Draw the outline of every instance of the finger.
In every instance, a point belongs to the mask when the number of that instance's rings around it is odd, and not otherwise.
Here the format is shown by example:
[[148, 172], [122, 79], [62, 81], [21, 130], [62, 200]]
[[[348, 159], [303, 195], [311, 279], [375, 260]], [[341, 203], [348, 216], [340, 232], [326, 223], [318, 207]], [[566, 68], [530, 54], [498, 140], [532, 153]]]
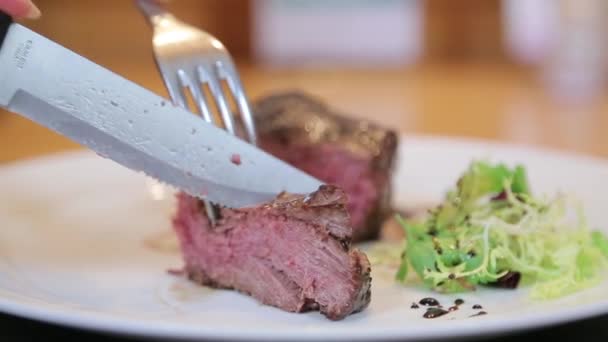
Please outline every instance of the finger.
[[31, 0], [0, 0], [0, 10], [16, 18], [20, 18], [35, 19], [40, 17], [40, 11], [34, 4]]

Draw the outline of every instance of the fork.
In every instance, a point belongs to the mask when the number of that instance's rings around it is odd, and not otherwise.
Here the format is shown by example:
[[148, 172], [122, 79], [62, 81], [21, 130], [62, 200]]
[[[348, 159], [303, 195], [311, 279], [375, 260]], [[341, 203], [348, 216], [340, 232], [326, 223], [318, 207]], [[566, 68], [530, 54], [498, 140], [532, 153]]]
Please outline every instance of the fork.
[[[234, 63], [229, 53], [222, 43], [211, 34], [182, 22], [162, 7], [157, 0], [135, 0], [138, 6], [153, 28], [153, 50], [155, 60], [169, 94], [173, 103], [201, 116], [207, 122], [221, 126], [233, 135], [238, 135], [233, 115], [222, 87], [222, 81], [226, 84], [236, 104], [244, 130], [246, 140], [253, 145], [257, 145], [256, 130], [248, 100]], [[217, 221], [217, 206], [204, 199], [206, 212], [212, 225]], [[188, 92], [193, 100], [196, 108], [189, 108], [187, 97]], [[220, 115], [214, 115], [211, 106], [213, 100]], [[206, 86], [211, 96], [206, 96], [203, 90]]]

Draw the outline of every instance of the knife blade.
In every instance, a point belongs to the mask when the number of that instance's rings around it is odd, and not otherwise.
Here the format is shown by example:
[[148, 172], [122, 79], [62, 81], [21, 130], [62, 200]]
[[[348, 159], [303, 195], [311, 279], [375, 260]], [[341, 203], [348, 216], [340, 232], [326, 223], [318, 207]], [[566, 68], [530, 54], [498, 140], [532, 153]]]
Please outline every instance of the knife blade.
[[[82, 145], [128, 168], [145, 174], [194, 196], [231, 207], [240, 207], [256, 204], [273, 199], [279, 192], [306, 193], [316, 190], [322, 182], [215, 126], [206, 122], [194, 114], [173, 105], [165, 99], [19, 24], [4, 15], [0, 20], [0, 106], [25, 117]], [[235, 155], [240, 158], [240, 164], [234, 162]]]

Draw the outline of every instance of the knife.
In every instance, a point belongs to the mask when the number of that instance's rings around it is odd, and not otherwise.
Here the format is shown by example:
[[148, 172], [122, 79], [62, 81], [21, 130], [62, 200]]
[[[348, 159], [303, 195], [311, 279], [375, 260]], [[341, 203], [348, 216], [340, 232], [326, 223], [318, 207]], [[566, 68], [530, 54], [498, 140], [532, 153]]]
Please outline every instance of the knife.
[[[273, 199], [279, 192], [308, 193], [317, 189], [322, 182], [196, 116], [184, 109], [174, 106], [165, 99], [11, 20], [9, 16], [0, 12], [0, 106], [64, 136], [128, 168], [145, 174], [194, 196], [230, 207], [240, 207], [258, 204]], [[240, 157], [240, 164], [233, 162], [235, 154]]]

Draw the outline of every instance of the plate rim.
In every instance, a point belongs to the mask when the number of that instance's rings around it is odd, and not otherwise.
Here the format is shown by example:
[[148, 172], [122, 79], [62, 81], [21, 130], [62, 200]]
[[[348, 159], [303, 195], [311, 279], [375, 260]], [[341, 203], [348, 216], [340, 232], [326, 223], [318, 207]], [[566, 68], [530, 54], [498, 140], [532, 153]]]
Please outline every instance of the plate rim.
[[437, 329], [429, 329], [429, 325], [419, 328], [375, 328], [370, 329], [363, 333], [359, 330], [353, 331], [339, 322], [335, 322], [337, 327], [329, 329], [323, 328], [318, 329], [309, 327], [298, 331], [296, 336], [293, 331], [283, 330], [272, 330], [261, 328], [240, 328], [226, 333], [225, 329], [194, 325], [187, 323], [166, 323], [162, 325], [151, 324], [155, 321], [143, 320], [124, 320], [122, 316], [105, 314], [89, 310], [79, 309], [73, 312], [53, 303], [45, 303], [43, 308], [31, 303], [13, 303], [0, 296], [0, 311], [27, 319], [78, 329], [130, 336], [157, 338], [168, 338], [185, 340], [208, 339], [226, 339], [238, 341], [285, 341], [304, 341], [312, 339], [321, 339], [331, 341], [399, 340], [404, 341], [444, 338], [448, 339], [470, 337], [477, 335], [490, 336], [497, 336], [508, 332], [509, 334], [575, 322], [608, 314], [608, 300], [597, 303], [583, 305], [541, 316], [530, 313], [500, 320], [485, 320], [487, 316], [474, 320], [453, 320], [448, 328], [442, 326]]

